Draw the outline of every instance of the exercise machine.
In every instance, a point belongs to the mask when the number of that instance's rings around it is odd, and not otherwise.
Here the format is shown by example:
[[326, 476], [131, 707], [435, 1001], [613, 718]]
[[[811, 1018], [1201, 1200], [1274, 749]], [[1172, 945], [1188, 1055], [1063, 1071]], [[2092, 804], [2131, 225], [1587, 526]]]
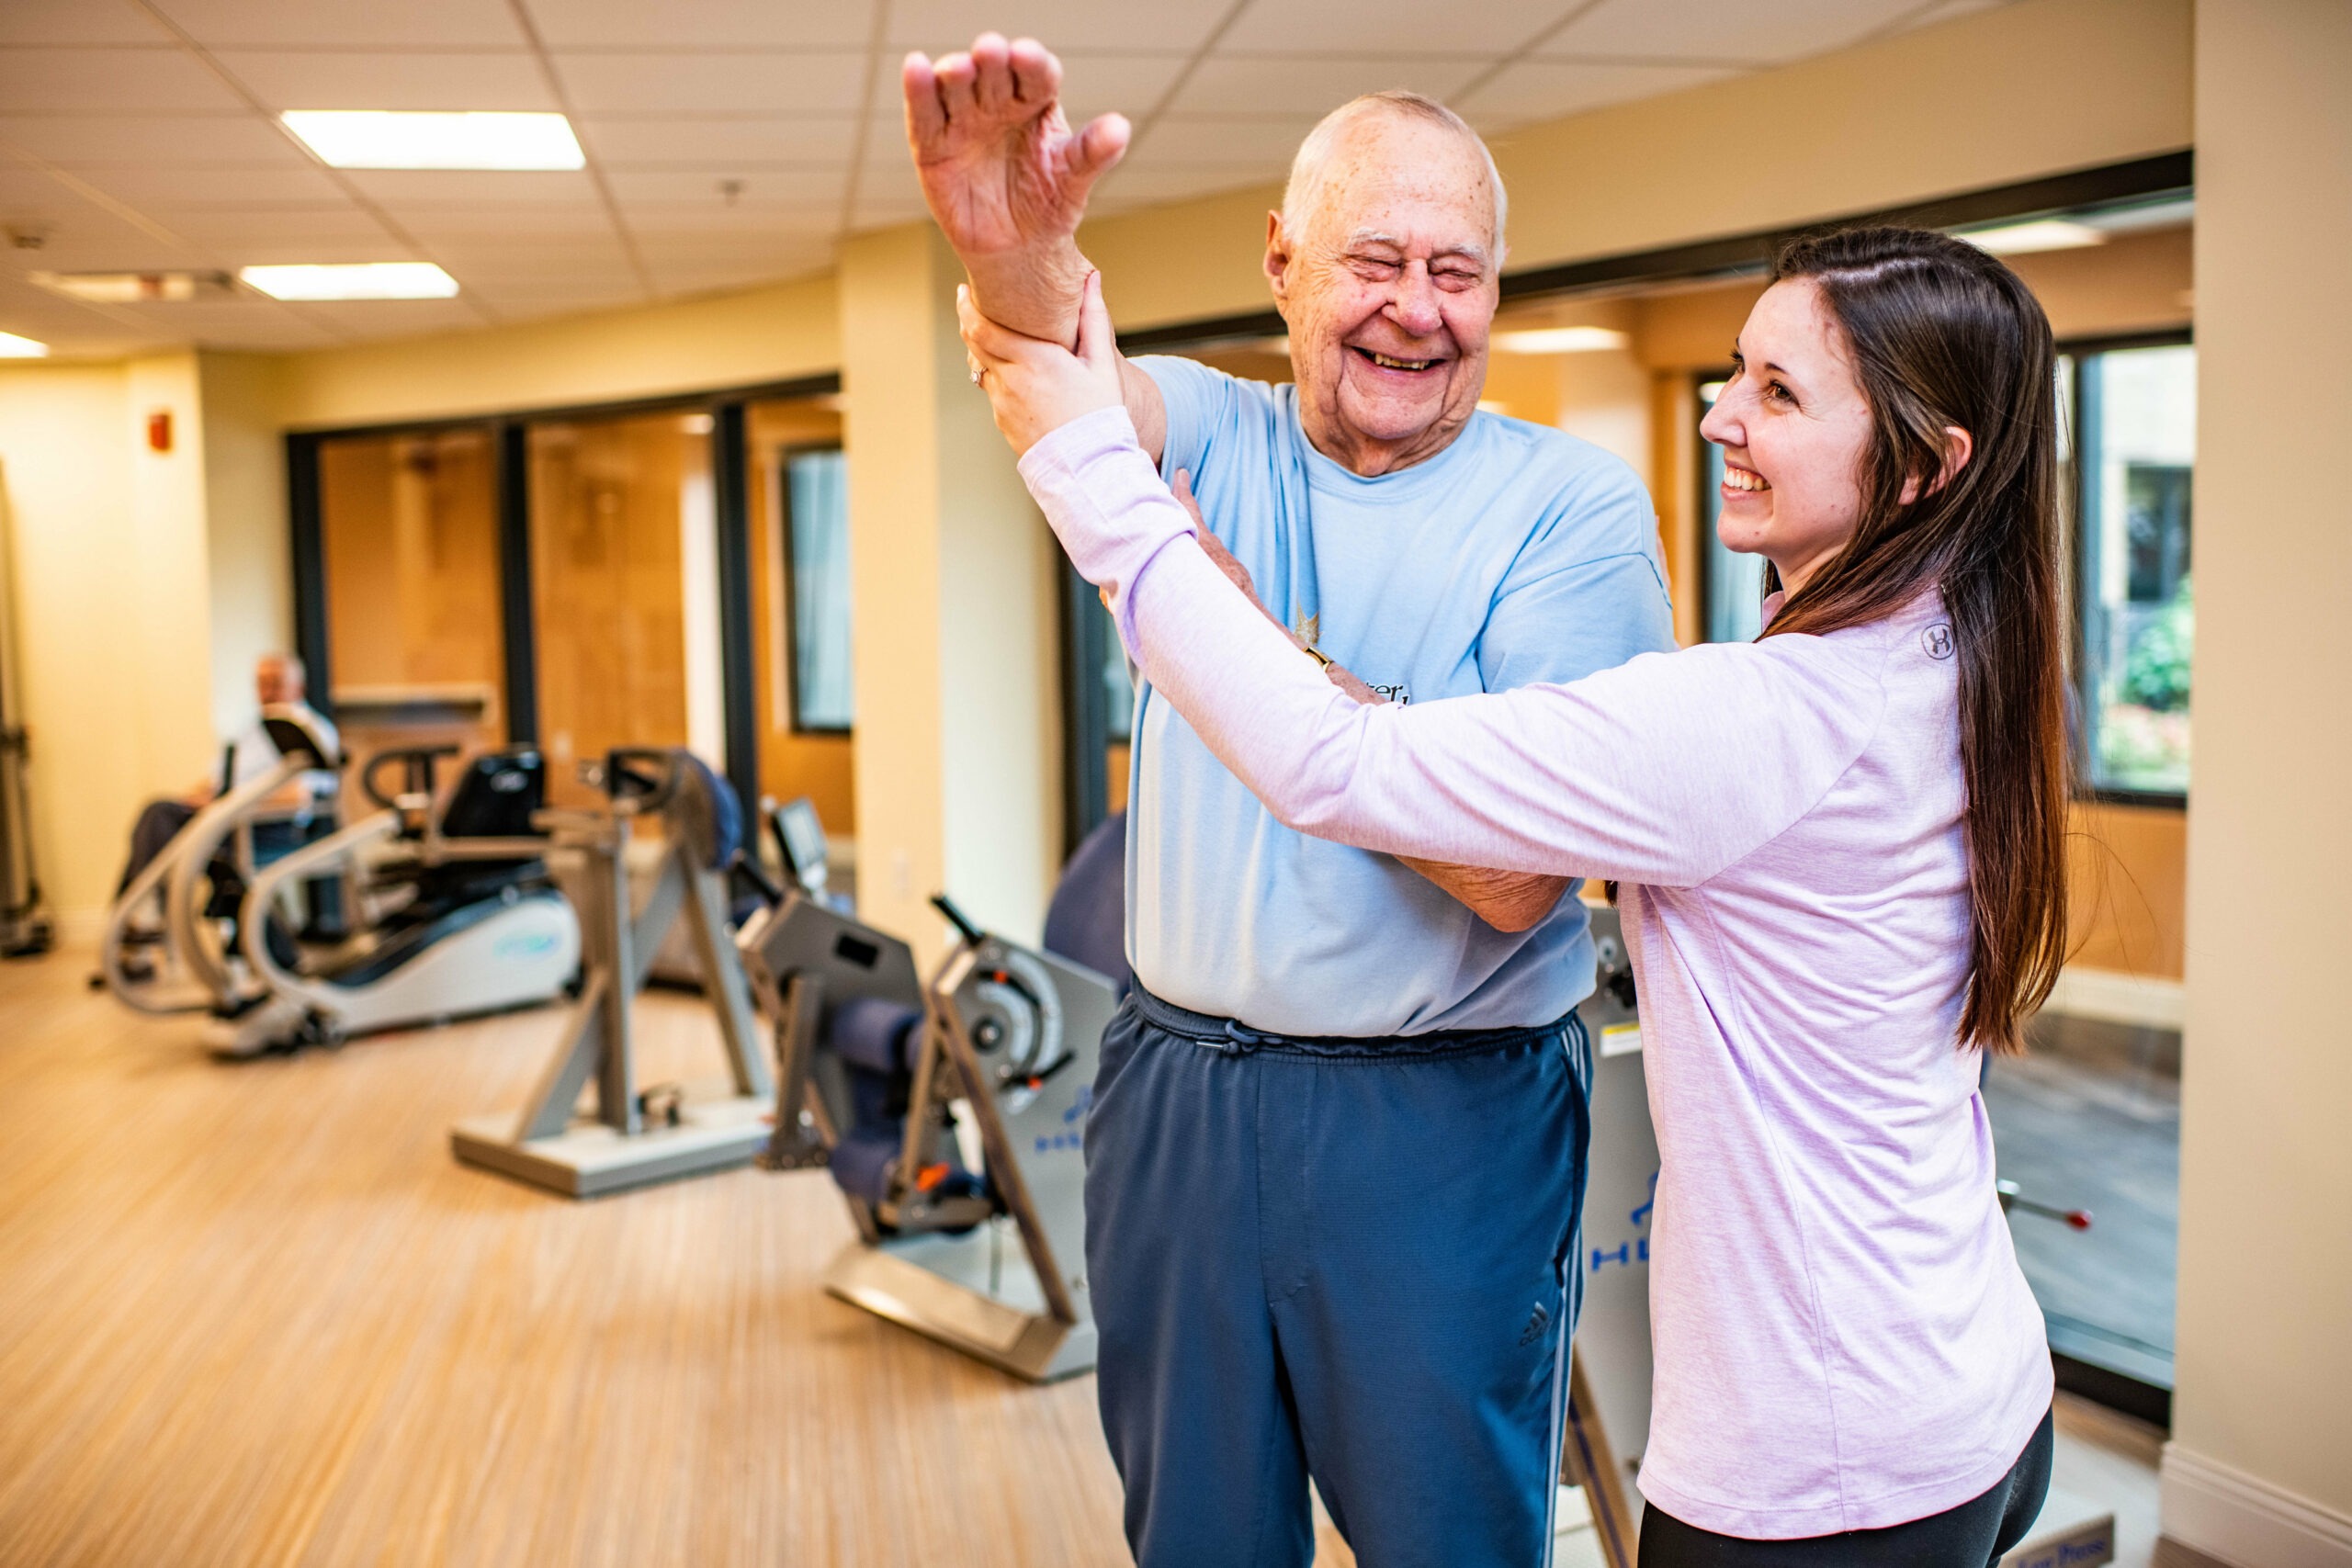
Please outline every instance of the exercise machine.
[[28, 777], [29, 749], [17, 685], [18, 652], [15, 637], [13, 586], [10, 572], [13, 555], [5, 494], [0, 492], [0, 957], [32, 956], [49, 950], [54, 931], [35, 869]]
[[[684, 749], [618, 749], [582, 771], [609, 801], [600, 812], [540, 812], [557, 847], [557, 862], [580, 911], [584, 949], [581, 993], [567, 1017], [560, 1046], [520, 1111], [473, 1117], [452, 1130], [452, 1149], [458, 1160], [578, 1199], [746, 1163], [767, 1144], [772, 1086], [746, 980], [728, 930], [728, 878], [742, 847], [741, 810], [730, 789]], [[716, 1085], [665, 1085], [639, 1089], [632, 1008], [667, 932], [684, 920], [724, 1046], [730, 1078]], [[662, 848], [640, 907], [631, 895], [630, 848], [640, 820], [658, 823]], [[578, 1102], [593, 1084], [594, 1110], [582, 1115]]]
[[[266, 1041], [289, 1021], [285, 1016], [258, 1017], [268, 993], [244, 971], [232, 928], [255, 866], [254, 830], [271, 796], [306, 773], [336, 773], [341, 760], [313, 712], [299, 705], [271, 705], [263, 710], [262, 725], [279, 754], [276, 763], [241, 786], [233, 784], [233, 748], [223, 760], [221, 789], [130, 882], [110, 908], [100, 942], [100, 976], [118, 999], [139, 1011], [161, 1015], [209, 1011], [213, 1043], [241, 1049], [248, 1041]], [[153, 931], [141, 930], [141, 920], [161, 915]]]
[[[382, 810], [322, 840], [291, 852], [253, 874], [237, 924], [247, 968], [300, 1040], [335, 1043], [353, 1035], [436, 1023], [551, 1001], [571, 980], [579, 967], [581, 937], [574, 912], [551, 880], [544, 857], [548, 842], [532, 825], [545, 800], [545, 762], [535, 747], [479, 753], [465, 763], [445, 806], [435, 811], [436, 764], [459, 753], [455, 746], [392, 750], [374, 756], [361, 776], [361, 790]], [[298, 955], [272, 920], [285, 889], [332, 875], [342, 879], [371, 905], [386, 906], [360, 937], [322, 955]], [[383, 778], [396, 766], [404, 776], [395, 790]]]
[[920, 984], [908, 945], [797, 891], [748, 925], [739, 940], [757, 994], [775, 1030], [778, 1060], [775, 1127], [763, 1163], [774, 1170], [827, 1168], [847, 1202], [860, 1236], [829, 1266], [823, 1283], [836, 1296], [1024, 1379], [1046, 1382], [1091, 1369], [1097, 1346], [1084, 1276], [1083, 1134], [1102, 1034], [1118, 1003], [1113, 981], [1056, 955], [1024, 948], [980, 930], [944, 897], [933, 900], [959, 939], [928, 983]]

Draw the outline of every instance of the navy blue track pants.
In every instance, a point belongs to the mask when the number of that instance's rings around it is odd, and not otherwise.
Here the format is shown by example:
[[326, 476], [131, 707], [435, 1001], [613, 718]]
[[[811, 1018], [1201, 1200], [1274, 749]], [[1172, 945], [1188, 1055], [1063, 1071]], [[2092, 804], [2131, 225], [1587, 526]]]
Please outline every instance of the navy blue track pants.
[[1306, 1568], [1312, 1557], [1309, 1476], [1365, 1568], [1535, 1568], [1548, 1562], [1570, 1329], [1582, 1292], [1576, 1251], [1589, 1137], [1589, 1049], [1576, 1018], [1541, 1028], [1368, 1040], [1272, 1037], [1176, 1008], [1136, 989], [1106, 1032], [1086, 1138], [1087, 1268], [1100, 1347], [1099, 1395], [1108, 1443], [1125, 1486], [1125, 1530], [1140, 1568]]

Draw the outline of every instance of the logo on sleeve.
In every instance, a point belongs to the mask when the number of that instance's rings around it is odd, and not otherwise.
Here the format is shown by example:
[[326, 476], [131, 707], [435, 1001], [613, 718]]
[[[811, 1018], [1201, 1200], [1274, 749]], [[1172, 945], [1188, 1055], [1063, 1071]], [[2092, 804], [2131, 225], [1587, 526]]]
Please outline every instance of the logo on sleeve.
[[1923, 649], [1930, 658], [1939, 660], [1947, 660], [1953, 656], [1955, 649], [1954, 635], [1949, 624], [1938, 623], [1924, 628], [1921, 637]]

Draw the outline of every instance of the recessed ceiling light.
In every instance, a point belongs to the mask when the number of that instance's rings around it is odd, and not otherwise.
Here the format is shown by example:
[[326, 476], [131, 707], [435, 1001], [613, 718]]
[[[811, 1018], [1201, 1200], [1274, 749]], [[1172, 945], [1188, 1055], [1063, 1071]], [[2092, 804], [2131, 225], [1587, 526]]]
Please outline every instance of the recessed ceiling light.
[[1996, 256], [2019, 254], [2098, 245], [2106, 243], [2107, 235], [2099, 230], [2079, 222], [2055, 219], [2032, 220], [1961, 233], [1957, 236]]
[[44, 343], [0, 331], [0, 358], [35, 358], [47, 356], [50, 352], [49, 346]]
[[242, 268], [239, 276], [249, 286], [277, 299], [308, 301], [448, 298], [458, 293], [458, 282], [436, 265], [423, 262], [379, 263], [354, 264], [256, 265]]
[[1589, 325], [1507, 332], [1496, 334], [1493, 346], [1508, 354], [1547, 355], [1625, 349], [1630, 341], [1628, 333]]
[[54, 273], [36, 271], [28, 275], [29, 282], [72, 298], [101, 303], [125, 304], [190, 301], [203, 296], [233, 292], [233, 286], [225, 273], [180, 271]]
[[281, 118], [289, 130], [330, 165], [345, 168], [483, 170], [571, 170], [584, 167], [584, 155], [564, 115], [546, 112], [288, 110]]

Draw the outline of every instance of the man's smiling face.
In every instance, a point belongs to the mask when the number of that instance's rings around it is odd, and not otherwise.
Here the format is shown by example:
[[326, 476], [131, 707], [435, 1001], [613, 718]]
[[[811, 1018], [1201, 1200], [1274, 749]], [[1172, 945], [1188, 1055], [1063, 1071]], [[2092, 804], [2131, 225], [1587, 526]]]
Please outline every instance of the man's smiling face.
[[1467, 137], [1441, 124], [1391, 113], [1373, 113], [1348, 126], [1330, 150], [1310, 207], [1292, 231], [1272, 217], [1265, 265], [1289, 333], [1306, 434], [1320, 452], [1362, 475], [1377, 475], [1425, 460], [1448, 446], [1474, 412], [1484, 384], [1489, 332], [1499, 297], [1495, 206], [1486, 159]]

